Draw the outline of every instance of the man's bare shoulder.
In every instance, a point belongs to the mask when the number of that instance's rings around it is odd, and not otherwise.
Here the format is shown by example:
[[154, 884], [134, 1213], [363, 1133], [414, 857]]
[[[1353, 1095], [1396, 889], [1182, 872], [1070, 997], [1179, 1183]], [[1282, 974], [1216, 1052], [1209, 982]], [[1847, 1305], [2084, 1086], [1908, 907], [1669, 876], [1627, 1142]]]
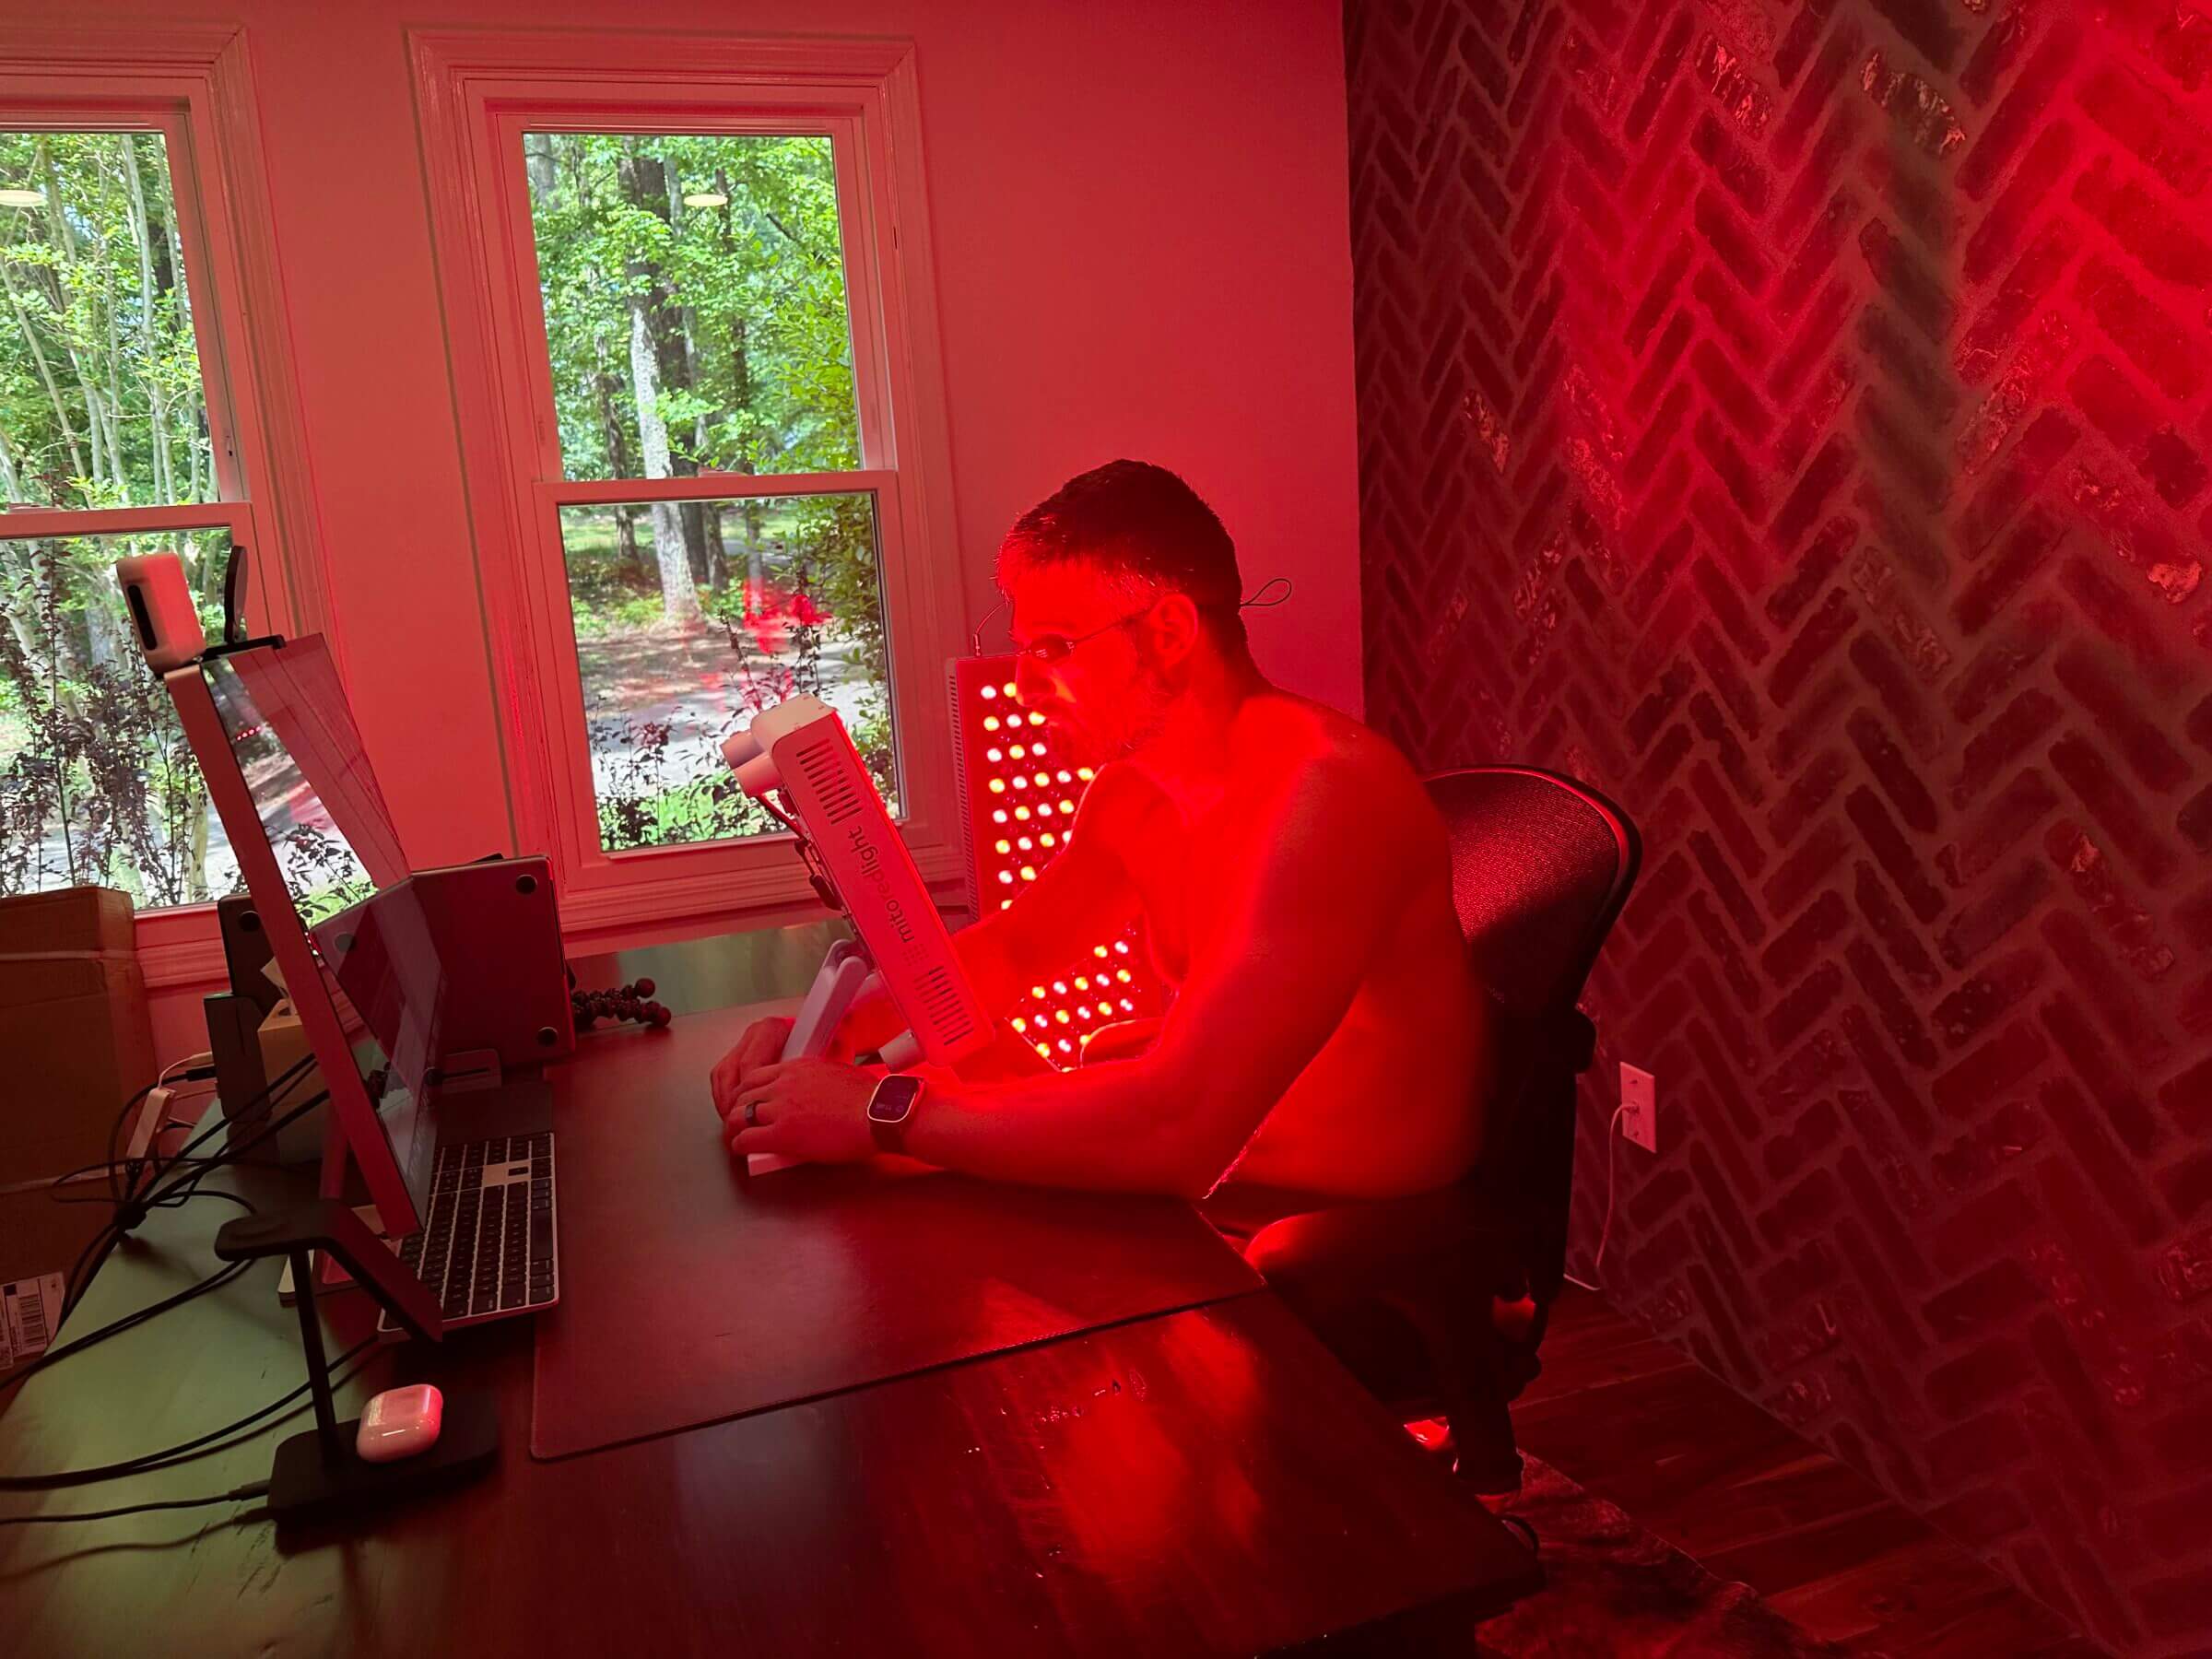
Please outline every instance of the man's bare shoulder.
[[1394, 824], [1409, 831], [1425, 830], [1436, 823], [1435, 812], [1417, 772], [1401, 750], [1384, 735], [1335, 710], [1289, 694], [1273, 693], [1250, 700], [1239, 715], [1237, 769], [1248, 781], [1280, 797], [1353, 795], [1371, 829]]

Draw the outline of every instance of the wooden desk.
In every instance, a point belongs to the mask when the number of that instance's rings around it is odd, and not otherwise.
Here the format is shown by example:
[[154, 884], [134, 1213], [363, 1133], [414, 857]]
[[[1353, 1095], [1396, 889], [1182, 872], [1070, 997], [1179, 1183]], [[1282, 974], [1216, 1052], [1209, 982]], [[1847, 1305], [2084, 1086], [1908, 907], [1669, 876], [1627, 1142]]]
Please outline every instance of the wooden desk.
[[[32, 1654], [247, 1653], [1174, 1654], [1268, 1653], [1330, 1637], [1330, 1651], [1468, 1651], [1471, 1625], [1536, 1585], [1534, 1561], [1405, 1436], [1273, 1298], [1263, 1291], [554, 1464], [529, 1458], [532, 1331], [520, 1321], [379, 1354], [341, 1406], [404, 1379], [494, 1393], [504, 1434], [501, 1467], [479, 1484], [337, 1530], [282, 1538], [245, 1506], [147, 1514], [77, 1526], [0, 1527], [0, 1625], [10, 1651]], [[15, 1475], [103, 1463], [182, 1441], [272, 1400], [301, 1381], [294, 1316], [274, 1298], [274, 1263], [240, 1282], [33, 1378], [0, 1422], [0, 1470]], [[207, 1241], [233, 1206], [209, 1199], [155, 1218], [100, 1277], [71, 1327], [85, 1332], [212, 1270]], [[216, 1455], [133, 1480], [41, 1495], [0, 1494], [0, 1512], [83, 1510], [218, 1492], [266, 1477], [274, 1433]], [[351, 1293], [324, 1305], [334, 1353], [367, 1333], [371, 1311]], [[300, 1184], [255, 1170], [229, 1178], [266, 1207]], [[590, 1173], [562, 1166], [564, 1188]]]

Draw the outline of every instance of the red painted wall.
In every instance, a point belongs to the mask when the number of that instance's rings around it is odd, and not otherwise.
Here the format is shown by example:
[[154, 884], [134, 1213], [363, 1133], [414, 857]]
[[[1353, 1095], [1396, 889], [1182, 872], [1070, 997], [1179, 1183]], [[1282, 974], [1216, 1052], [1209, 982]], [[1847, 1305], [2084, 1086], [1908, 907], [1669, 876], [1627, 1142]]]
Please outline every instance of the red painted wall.
[[2119, 1651], [2198, 1651], [2212, 1625], [2212, 594], [2202, 582], [2212, 506], [2212, 18], [2184, 0], [2072, 6], [2055, 0], [1353, 0], [1347, 14], [1368, 713], [1430, 767], [1509, 757], [1563, 766], [1618, 797], [1647, 832], [1646, 873], [1592, 989], [1606, 1047], [1585, 1100], [1576, 1248], [1585, 1271], [1603, 1211], [1606, 1126], [1623, 1058], [1659, 1075], [1661, 1153], [1624, 1147], [1605, 1281], [1641, 1317]]

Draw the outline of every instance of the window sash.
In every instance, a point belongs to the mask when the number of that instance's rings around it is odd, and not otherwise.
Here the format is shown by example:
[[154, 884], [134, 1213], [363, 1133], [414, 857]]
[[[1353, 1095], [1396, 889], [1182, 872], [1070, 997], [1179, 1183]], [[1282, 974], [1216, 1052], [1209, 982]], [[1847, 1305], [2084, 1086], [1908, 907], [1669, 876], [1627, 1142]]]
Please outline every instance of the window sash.
[[[9, 131], [159, 133], [163, 139], [177, 229], [194, 302], [193, 325], [204, 405], [206, 410], [218, 501], [241, 500], [248, 493], [239, 465], [239, 448], [231, 412], [230, 382], [217, 327], [202, 327], [215, 320], [206, 300], [218, 298], [212, 252], [202, 221], [200, 180], [194, 152], [192, 106], [156, 100], [135, 105], [73, 106], [46, 98], [11, 97], [7, 79], [0, 76], [0, 128]], [[89, 512], [96, 509], [68, 509], [56, 512]]]
[[529, 298], [514, 320], [524, 332], [534, 426], [535, 477], [547, 482], [564, 477], [551, 363], [536, 257], [535, 229], [522, 147], [524, 134], [534, 132], [735, 136], [828, 136], [832, 144], [861, 462], [860, 470], [891, 467], [874, 260], [864, 256], [871, 226], [856, 158], [860, 144], [858, 121], [851, 115], [828, 116], [802, 106], [788, 117], [721, 106], [704, 112], [672, 109], [665, 119], [658, 105], [650, 115], [632, 111], [600, 121], [509, 110], [495, 117], [497, 160], [503, 170], [501, 235], [521, 291]]
[[[868, 491], [874, 495], [907, 842], [926, 877], [950, 883], [961, 868], [952, 756], [937, 665], [959, 649], [959, 602], [929, 275], [912, 43], [557, 31], [411, 31], [431, 198], [475, 521], [517, 843], [555, 856], [566, 932], [598, 943], [657, 937], [816, 904], [787, 836], [609, 853], [601, 851], [559, 524], [564, 504]], [[688, 478], [570, 480], [562, 477], [522, 141], [526, 130], [663, 133], [827, 133], [833, 141], [864, 467], [854, 472], [798, 477], [723, 473]]]
[[[219, 500], [214, 502], [113, 509], [32, 510], [0, 513], [0, 535], [10, 539], [224, 528], [250, 550], [247, 614], [254, 631], [287, 629], [327, 629], [328, 578], [317, 536], [284, 315], [280, 274], [265, 217], [266, 190], [244, 37], [234, 25], [70, 25], [11, 27], [0, 38], [0, 118], [25, 129], [161, 131], [167, 147], [177, 229], [194, 300], [194, 329]], [[149, 988], [219, 983], [226, 970], [212, 905], [145, 912], [136, 919], [138, 951]]]
[[[245, 315], [229, 202], [201, 162], [219, 153], [216, 114], [206, 85], [176, 86], [159, 76], [113, 75], [73, 96], [56, 91], [58, 74], [0, 65], [0, 125], [13, 131], [93, 132], [159, 132], [163, 137], [178, 236], [193, 298], [193, 324], [218, 500], [122, 508], [12, 509], [0, 512], [0, 535], [11, 539], [229, 526], [252, 555], [265, 555], [252, 510], [255, 481], [249, 458], [263, 453], [265, 433], [237, 337]], [[248, 561], [248, 612], [267, 626], [296, 614], [282, 559], [252, 556]]]
[[[788, 833], [768, 833], [735, 841], [722, 841], [609, 851], [602, 845], [591, 746], [585, 722], [582, 670], [566, 578], [566, 553], [559, 513], [565, 506], [675, 500], [869, 494], [874, 500], [879, 581], [904, 555], [897, 523], [897, 476], [884, 471], [777, 477], [723, 473], [672, 479], [543, 482], [536, 487], [539, 543], [550, 552], [538, 572], [545, 618], [550, 706], [571, 716], [549, 723], [563, 856], [569, 868], [606, 879], [683, 881], [712, 877], [736, 851], [772, 844], [798, 868]], [[889, 653], [894, 711], [900, 689], [896, 647]]]

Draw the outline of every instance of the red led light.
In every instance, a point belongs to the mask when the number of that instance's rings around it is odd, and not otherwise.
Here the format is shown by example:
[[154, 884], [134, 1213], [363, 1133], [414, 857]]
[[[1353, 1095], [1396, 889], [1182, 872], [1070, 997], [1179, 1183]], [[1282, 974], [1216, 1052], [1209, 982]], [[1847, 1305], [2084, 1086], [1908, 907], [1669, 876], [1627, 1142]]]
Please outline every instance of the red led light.
[[[1049, 765], [1057, 740], [1044, 734], [1045, 716], [1019, 706], [1011, 657], [965, 659], [953, 665], [950, 690], [967, 823], [971, 905], [979, 913], [991, 910], [982, 895], [996, 897], [998, 910], [1007, 909], [1026, 888], [1039, 880], [1069, 837], [1060, 824], [1077, 812], [1082, 790], [1096, 777], [1092, 768]], [[1077, 943], [1061, 975], [1030, 986], [1017, 1030], [1054, 1065], [1074, 1064], [1081, 1038], [1114, 1021], [1154, 1016], [1165, 1006], [1165, 993], [1143, 959], [1129, 949], [1134, 932], [1117, 939]], [[1054, 1041], [1037, 1041], [1054, 1025], [1072, 1029]]]

